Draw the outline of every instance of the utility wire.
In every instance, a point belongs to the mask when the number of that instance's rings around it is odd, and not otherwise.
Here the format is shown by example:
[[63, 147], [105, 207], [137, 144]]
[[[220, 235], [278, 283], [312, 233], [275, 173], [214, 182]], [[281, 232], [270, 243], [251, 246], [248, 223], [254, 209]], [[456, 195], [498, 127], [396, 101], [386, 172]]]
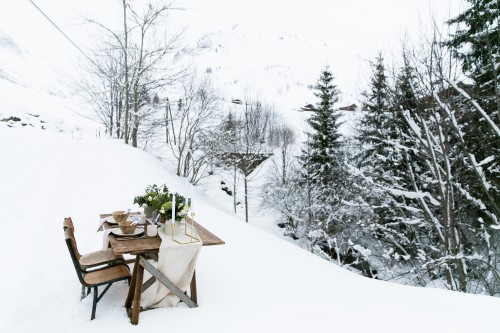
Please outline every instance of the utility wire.
[[58, 27], [42, 10], [31, 0], [29, 0], [38, 11], [58, 30], [70, 43], [74, 46], [90, 61], [96, 66], [98, 67], [96, 63], [84, 52], [83, 51], [79, 46], [75, 43]]

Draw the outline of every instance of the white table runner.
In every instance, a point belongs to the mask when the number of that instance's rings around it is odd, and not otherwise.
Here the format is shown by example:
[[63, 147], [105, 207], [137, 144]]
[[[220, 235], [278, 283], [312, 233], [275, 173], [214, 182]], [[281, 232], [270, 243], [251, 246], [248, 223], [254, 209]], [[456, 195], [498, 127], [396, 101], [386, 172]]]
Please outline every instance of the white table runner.
[[[157, 269], [171, 281], [175, 285], [184, 292], [188, 290], [196, 265], [197, 259], [201, 250], [202, 242], [198, 241], [187, 244], [180, 244], [172, 240], [172, 235], [165, 235], [165, 227], [161, 227], [158, 232], [162, 242], [159, 251], [159, 257], [157, 265]], [[177, 296], [162, 284], [155, 280], [155, 283], [143, 293], [141, 304], [144, 308], [169, 307], [176, 306], [180, 300]], [[175, 235], [175, 239], [180, 242], [186, 242], [190, 241], [190, 225], [187, 226], [188, 231], [186, 236], [184, 232], [184, 225], [180, 225], [178, 234]], [[193, 231], [193, 237], [200, 239], [195, 228]], [[147, 280], [146, 273], [144, 281]]]

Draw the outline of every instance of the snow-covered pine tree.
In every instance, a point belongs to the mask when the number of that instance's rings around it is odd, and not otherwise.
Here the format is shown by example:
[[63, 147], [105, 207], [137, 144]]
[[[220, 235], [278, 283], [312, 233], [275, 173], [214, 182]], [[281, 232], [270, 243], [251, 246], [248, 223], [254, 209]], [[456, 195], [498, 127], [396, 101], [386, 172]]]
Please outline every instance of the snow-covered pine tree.
[[[450, 51], [439, 39], [440, 33], [434, 30], [434, 35], [427, 39], [428, 43], [419, 47], [423, 54], [410, 56], [417, 80], [409, 81], [413, 92], [420, 91], [416, 110], [404, 109], [401, 115], [411, 130], [404, 151], [409, 163], [406, 163], [409, 179], [413, 189], [402, 194], [418, 203], [417, 208], [421, 216], [416, 215], [418, 226], [418, 255], [415, 259], [419, 264], [421, 272], [426, 272], [431, 279], [443, 278], [451, 290], [498, 293], [499, 282], [498, 241], [498, 216], [495, 212], [495, 200], [490, 200], [491, 193], [499, 193], [493, 179], [489, 179], [483, 171], [483, 167], [492, 161], [486, 160], [479, 162], [474, 153], [468, 149], [470, 137], [464, 135], [465, 126], [464, 119], [458, 116], [468, 112], [481, 112], [466, 107], [457, 89], [457, 80], [462, 75], [457, 69], [457, 64], [450, 55]], [[478, 137], [487, 138], [486, 133], [478, 133]], [[484, 197], [478, 196], [477, 189], [481, 189]], [[488, 202], [482, 198], [488, 198]]]
[[[458, 30], [450, 36], [447, 45], [453, 47], [453, 52], [462, 62], [462, 68], [470, 80], [466, 83], [460, 82], [448, 82], [460, 101], [462, 106], [455, 116], [460, 127], [460, 137], [463, 149], [477, 160], [469, 162], [481, 167], [480, 173], [476, 172], [477, 168], [464, 168], [474, 171], [465, 177], [470, 179], [470, 191], [474, 196], [480, 198], [498, 217], [500, 213], [500, 69], [500, 5], [498, 0], [467, 0], [470, 6], [463, 12], [455, 18], [449, 21], [449, 25], [458, 24]], [[492, 186], [482, 186], [481, 178], [486, 179]]]
[[462, 82], [447, 80], [451, 90], [455, 93], [458, 107], [455, 113], [452, 108], [449, 113], [456, 120], [452, 123], [462, 155], [455, 167], [461, 171], [457, 175], [457, 187], [462, 197], [459, 217], [469, 226], [464, 233], [472, 253], [476, 253], [478, 259], [469, 261], [469, 269], [475, 272], [475, 276], [492, 296], [500, 290], [500, 234], [498, 230], [500, 223], [500, 75], [500, 6], [499, 0], [467, 0], [469, 7], [448, 23], [453, 26], [457, 23], [457, 29], [449, 38], [446, 45], [452, 48], [454, 54], [461, 62], [463, 71], [469, 80]]
[[500, 5], [498, 0], [467, 0], [469, 7], [456, 17], [448, 22], [451, 25], [458, 24], [458, 29], [450, 37], [446, 44], [454, 49], [454, 53], [462, 62], [464, 72], [473, 80], [474, 84], [468, 87], [473, 89], [471, 92], [486, 111], [500, 122], [500, 70], [498, 65], [500, 61]]
[[327, 66], [322, 72], [316, 87], [317, 91], [315, 94], [320, 100], [316, 105], [315, 109], [307, 122], [311, 129], [307, 134], [311, 140], [311, 153], [306, 162], [312, 171], [312, 182], [316, 185], [329, 186], [334, 185], [333, 182], [338, 179], [337, 174], [342, 163], [341, 146], [339, 128], [341, 124], [340, 120], [341, 114], [334, 109], [334, 105], [338, 100], [338, 90], [333, 81], [333, 77]]
[[338, 233], [342, 228], [342, 222], [339, 216], [341, 202], [347, 191], [347, 175], [341, 138], [339, 131], [341, 114], [333, 108], [338, 99], [338, 91], [333, 82], [333, 76], [327, 66], [321, 74], [316, 87], [317, 91], [315, 95], [320, 99], [307, 122], [310, 128], [307, 134], [307, 149], [303, 150], [300, 158], [304, 177], [304, 190], [308, 195], [310, 202], [308, 209], [309, 216], [308, 220], [309, 232], [307, 236], [311, 241], [312, 245], [322, 249], [330, 249], [328, 238]]
[[380, 52], [375, 61], [370, 63], [372, 68], [372, 75], [369, 86], [370, 90], [363, 93], [364, 100], [362, 104], [362, 110], [365, 111], [361, 120], [360, 125], [358, 139], [363, 146], [362, 152], [360, 156], [360, 165], [372, 164], [378, 160], [377, 154], [382, 156], [388, 133], [386, 126], [390, 118], [388, 106], [389, 106], [388, 100], [389, 96], [387, 80], [383, 56]]
[[361, 207], [370, 207], [364, 210], [363, 226], [365, 239], [358, 241], [369, 246], [375, 256], [379, 256], [376, 266], [380, 278], [385, 279], [408, 273], [412, 268], [411, 258], [417, 256], [417, 247], [415, 243], [417, 236], [415, 213], [415, 204], [412, 199], [402, 194], [412, 191], [406, 170], [408, 161], [406, 154], [411, 154], [411, 143], [409, 129], [400, 114], [401, 109], [416, 111], [416, 99], [411, 93], [410, 83], [411, 77], [411, 70], [405, 67], [397, 77], [395, 87], [389, 87], [382, 55], [380, 54], [372, 64], [372, 75], [369, 85], [369, 90], [364, 93], [363, 112], [357, 138], [360, 143], [360, 148], [356, 157], [358, 170], [356, 181], [362, 201]]

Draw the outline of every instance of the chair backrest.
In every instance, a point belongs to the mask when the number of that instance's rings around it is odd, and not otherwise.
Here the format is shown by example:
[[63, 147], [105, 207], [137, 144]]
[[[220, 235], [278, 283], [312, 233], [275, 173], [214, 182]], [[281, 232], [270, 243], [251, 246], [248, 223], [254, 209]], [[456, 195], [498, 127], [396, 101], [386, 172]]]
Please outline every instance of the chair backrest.
[[[65, 235], [67, 234], [71, 237], [73, 241], [72, 242], [74, 252], [77, 258], [77, 260], [80, 260], [81, 255], [78, 250], [77, 245], [76, 239], [74, 235], [74, 225], [71, 217], [68, 217], [64, 219], [63, 225], [63, 229], [65, 233]], [[66, 233], [67, 230], [71, 230], [67, 233]]]
[[72, 218], [70, 217], [68, 217], [64, 219], [63, 225], [63, 229], [64, 231], [68, 228], [69, 228], [73, 229], [73, 233], [74, 231], [74, 226], [72, 220]]
[[81, 256], [78, 250], [76, 240], [74, 236], [74, 230], [71, 228], [67, 228], [64, 232], [66, 240], [70, 240], [69, 244], [71, 245], [71, 249], [75, 256], [75, 257], [79, 263]]
[[81, 267], [79, 263], [79, 259], [80, 255], [79, 255], [77, 250], [76, 249], [76, 243], [73, 236], [73, 231], [70, 227], [64, 231], [65, 236], [65, 240], [75, 269], [78, 277], [83, 286], [85, 284], [84, 279], [84, 272]]

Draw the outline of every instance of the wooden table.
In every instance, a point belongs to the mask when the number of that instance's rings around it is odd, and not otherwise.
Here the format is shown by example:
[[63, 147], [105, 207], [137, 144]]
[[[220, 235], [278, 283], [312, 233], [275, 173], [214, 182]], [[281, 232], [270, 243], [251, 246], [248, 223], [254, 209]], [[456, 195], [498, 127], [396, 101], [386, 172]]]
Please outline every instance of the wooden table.
[[[161, 243], [161, 239], [159, 236], [143, 238], [132, 240], [119, 240], [114, 234], [109, 234], [108, 239], [111, 247], [115, 254], [131, 254], [136, 256], [130, 285], [125, 305], [132, 324], [137, 325], [139, 321], [141, 294], [154, 283], [156, 279], [163, 284], [185, 303], [190, 307], [197, 307], [196, 277], [194, 271], [192, 280], [190, 284], [190, 297], [189, 297], [151, 264], [146, 260], [151, 259], [158, 260], [158, 253]], [[192, 222], [201, 239], [203, 246], [221, 245], [226, 243], [195, 221]], [[117, 226], [104, 221], [100, 229], [108, 229]], [[144, 273], [144, 268], [153, 276], [143, 284]], [[101, 219], [112, 215], [110, 214], [101, 214]], [[188, 223], [191, 224], [191, 219], [188, 217]]]

